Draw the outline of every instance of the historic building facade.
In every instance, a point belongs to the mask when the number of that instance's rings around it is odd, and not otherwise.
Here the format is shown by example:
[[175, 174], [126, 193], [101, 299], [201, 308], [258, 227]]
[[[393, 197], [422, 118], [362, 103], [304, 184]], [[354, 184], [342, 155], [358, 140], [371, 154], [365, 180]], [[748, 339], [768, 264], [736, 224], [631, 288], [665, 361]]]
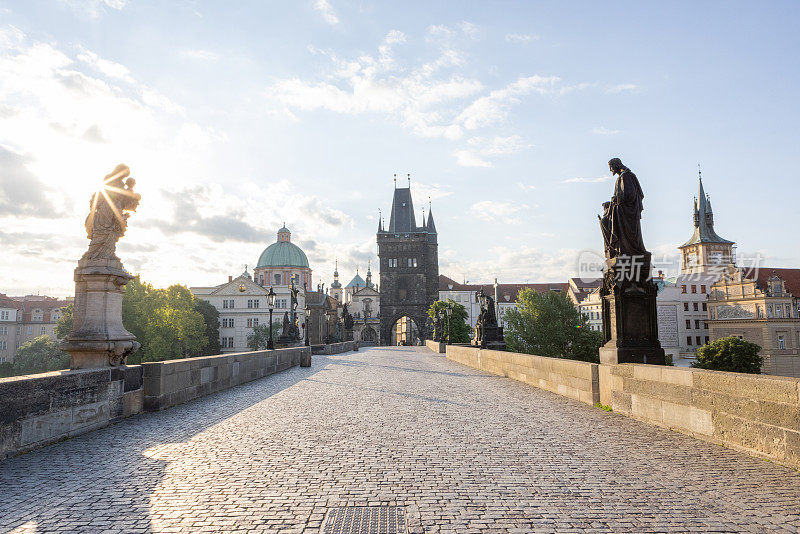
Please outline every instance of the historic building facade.
[[227, 282], [215, 286], [193, 287], [189, 289], [196, 297], [208, 301], [217, 309], [220, 315], [220, 344], [223, 352], [242, 352], [250, 350], [247, 341], [254, 328], [262, 324], [269, 324], [270, 313], [267, 296], [271, 288], [274, 293], [273, 322], [282, 322], [285, 313], [291, 315], [291, 288], [293, 284], [299, 291], [298, 295], [297, 318], [302, 335], [305, 322], [305, 288], [309, 288], [312, 281], [312, 274], [306, 255], [299, 247], [291, 242], [291, 232], [285, 226], [278, 231], [276, 242], [268, 246], [262, 253], [252, 276], [246, 269], [242, 274], [235, 278], [229, 276]]
[[63, 313], [63, 309], [70, 304], [71, 300], [63, 300], [52, 297], [36, 295], [29, 295], [22, 297], [9, 297], [0, 293], [0, 363], [13, 362], [18, 348], [25, 343], [43, 335], [56, 339], [55, 328]]
[[725, 275], [712, 285], [708, 299], [709, 311], [710, 338], [714, 340], [730, 336], [735, 336], [757, 344], [762, 347], [760, 354], [765, 359], [762, 367], [763, 373], [787, 376], [800, 377], [800, 299], [795, 295], [800, 295], [800, 269], [783, 269], [761, 268], [759, 269], [737, 270]]
[[416, 326], [418, 336], [413, 335], [413, 327], [407, 327], [407, 321], [401, 321], [409, 331], [406, 342], [415, 343], [425, 339], [428, 331], [427, 310], [438, 297], [438, 237], [432, 214], [430, 210], [426, 219], [423, 215], [422, 226], [417, 226], [409, 188], [395, 188], [388, 228], [384, 228], [383, 221], [379, 221], [377, 236], [380, 280], [380, 340], [383, 345], [396, 344], [397, 340], [393, 339], [392, 331], [401, 318], [408, 317]]

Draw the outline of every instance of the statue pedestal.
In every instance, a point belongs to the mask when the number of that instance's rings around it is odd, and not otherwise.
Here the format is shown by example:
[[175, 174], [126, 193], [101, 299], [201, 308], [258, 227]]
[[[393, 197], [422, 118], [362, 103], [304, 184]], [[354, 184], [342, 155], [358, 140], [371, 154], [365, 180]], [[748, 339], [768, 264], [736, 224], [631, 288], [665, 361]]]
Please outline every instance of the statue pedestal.
[[73, 317], [73, 330], [66, 338], [60, 348], [71, 355], [71, 369], [77, 369], [103, 367], [123, 365], [128, 355], [134, 353], [140, 346], [135, 337], [123, 327], [121, 313], [124, 285], [133, 277], [123, 269], [121, 262], [117, 259], [81, 259], [75, 271], [76, 286]]
[[604, 364], [632, 363], [665, 364], [665, 353], [659, 342], [656, 299], [658, 290], [654, 282], [650, 278], [651, 258], [648, 254], [644, 256], [632, 257], [619, 257], [607, 260], [601, 291], [604, 336], [606, 343], [599, 349], [600, 361]]
[[503, 327], [495, 326], [477, 327], [477, 335], [476, 335], [473, 343], [477, 346], [484, 349], [506, 351], [506, 345], [503, 334]]

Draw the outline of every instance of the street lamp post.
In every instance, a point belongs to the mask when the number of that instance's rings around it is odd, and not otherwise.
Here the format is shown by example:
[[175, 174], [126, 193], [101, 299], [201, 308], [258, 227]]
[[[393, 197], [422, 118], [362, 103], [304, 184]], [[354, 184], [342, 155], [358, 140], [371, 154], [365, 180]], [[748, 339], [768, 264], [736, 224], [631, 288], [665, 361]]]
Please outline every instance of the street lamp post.
[[270, 316], [269, 323], [270, 321], [269, 330], [269, 337], [267, 345], [267, 350], [274, 350], [273, 331], [273, 312], [275, 300], [275, 294], [271, 286], [267, 295]]
[[451, 338], [450, 319], [452, 312], [451, 308], [447, 307], [444, 311], [445, 317], [447, 321], [447, 343], [450, 344], [451, 342]]
[[310, 345], [309, 337], [310, 321], [310, 308], [308, 302], [306, 302], [305, 309], [305, 320], [304, 325], [305, 343], [305, 347]]

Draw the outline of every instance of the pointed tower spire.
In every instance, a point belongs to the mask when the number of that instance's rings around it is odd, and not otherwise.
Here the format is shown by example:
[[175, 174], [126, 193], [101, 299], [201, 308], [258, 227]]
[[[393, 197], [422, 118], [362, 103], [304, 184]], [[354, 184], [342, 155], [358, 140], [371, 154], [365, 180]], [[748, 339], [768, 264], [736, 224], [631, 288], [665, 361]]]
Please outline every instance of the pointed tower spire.
[[371, 266], [371, 260], [368, 260], [368, 268], [366, 278], [366, 287], [371, 288], [373, 287], [372, 281]]
[[380, 208], [379, 211], [379, 215], [378, 220], [379, 218], [378, 225], [378, 232], [382, 232], [384, 231], [383, 226], [382, 214]]
[[432, 208], [429, 208], [428, 217], [426, 228], [429, 233], [437, 233], [432, 212]]

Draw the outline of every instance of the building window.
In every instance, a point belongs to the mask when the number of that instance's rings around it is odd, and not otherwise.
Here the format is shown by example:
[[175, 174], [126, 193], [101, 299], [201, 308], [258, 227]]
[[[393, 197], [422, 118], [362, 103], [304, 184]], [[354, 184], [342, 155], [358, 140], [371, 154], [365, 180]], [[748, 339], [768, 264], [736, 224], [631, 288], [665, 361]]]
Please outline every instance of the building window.
[[702, 303], [702, 311], [707, 311], [707, 303], [703, 302], [705, 303]]
[[45, 326], [42, 326], [40, 330], [40, 335], [44, 335], [46, 333], [46, 329]]
[[763, 306], [757, 305], [757, 317], [760, 318], [764, 318], [764, 311], [762, 307]]
[[695, 329], [700, 329], [700, 322], [699, 320], [695, 320]]
[[707, 335], [705, 338], [705, 344], [708, 344], [710, 339]]
[[701, 293], [705, 294], [706, 292], [706, 285], [701, 285]]
[[684, 311], [688, 312], [689, 310], [689, 304], [688, 302], [684, 302]]
[[697, 293], [697, 286], [693, 284], [692, 286], [691, 284], [691, 291], [693, 294]]
[[686, 329], [691, 329], [691, 320], [689, 319], [687, 319], [685, 320], [686, 324]]
[[777, 305], [776, 308], [776, 317], [778, 318], [782, 318], [782, 310], [783, 310], [781, 305]]
[[694, 311], [698, 311], [698, 304], [699, 303], [695, 302], [693, 304], [693, 309]]
[[681, 289], [683, 294], [687, 293], [687, 286], [683, 284]]
[[247, 304], [248, 309], [258, 309], [259, 307], [259, 299], [248, 299]]
[[280, 285], [281, 283], [281, 275], [279, 274], [274, 274], [273, 281], [274, 279], [274, 285]]
[[773, 307], [771, 304], [767, 306], [767, 314], [768, 318], [772, 318], [773, 316]]
[[691, 336], [687, 336], [687, 345], [690, 346], [692, 345], [692, 340]]
[[6, 321], [9, 320], [9, 311], [1, 311], [0, 314], [0, 320]]
[[257, 318], [248, 318], [247, 321], [247, 327], [249, 328], [253, 328], [258, 326], [259, 324], [259, 319]]
[[230, 328], [234, 327], [234, 319], [232, 318], [222, 318], [222, 327], [225, 328]]
[[700, 346], [701, 344], [701, 338], [700, 336], [696, 336], [696, 342], [697, 346]]
[[32, 335], [32, 326], [27, 326], [26, 332], [27, 330], [27, 335]]
[[787, 318], [791, 318], [791, 306], [788, 304], [785, 305], [786, 311], [786, 316]]
[[6, 350], [7, 348], [7, 341], [3, 340], [4, 341], [0, 341], [0, 350]]
[[0, 327], [0, 335], [4, 335], [4, 336], [8, 334], [8, 328], [7, 326], [4, 326]]
[[702, 324], [704, 325], [704, 329], [708, 329], [708, 324], [709, 323], [705, 322]]
[[783, 335], [778, 335], [777, 340], [778, 349], [785, 349], [785, 340]]

